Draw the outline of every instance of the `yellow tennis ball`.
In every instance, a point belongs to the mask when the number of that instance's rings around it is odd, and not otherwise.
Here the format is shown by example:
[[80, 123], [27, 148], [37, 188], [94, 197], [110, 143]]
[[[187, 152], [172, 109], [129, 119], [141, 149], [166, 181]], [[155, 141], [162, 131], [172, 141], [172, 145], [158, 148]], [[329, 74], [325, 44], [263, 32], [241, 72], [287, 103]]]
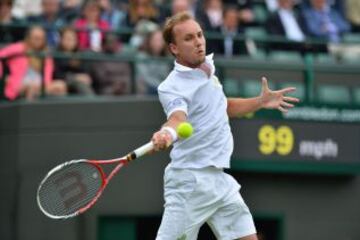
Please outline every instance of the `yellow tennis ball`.
[[191, 136], [193, 132], [193, 128], [191, 124], [187, 122], [183, 122], [179, 124], [177, 128], [177, 133], [180, 138], [187, 138]]

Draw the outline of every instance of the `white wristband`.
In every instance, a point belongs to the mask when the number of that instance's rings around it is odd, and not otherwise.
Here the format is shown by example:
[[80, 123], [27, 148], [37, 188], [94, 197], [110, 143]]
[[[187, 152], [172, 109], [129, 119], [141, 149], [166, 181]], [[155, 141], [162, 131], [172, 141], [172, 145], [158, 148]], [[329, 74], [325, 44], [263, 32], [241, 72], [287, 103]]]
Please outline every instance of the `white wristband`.
[[162, 127], [161, 130], [162, 131], [166, 131], [171, 135], [172, 139], [173, 143], [174, 142], [178, 139], [177, 133], [172, 127], [164, 126], [166, 127]]

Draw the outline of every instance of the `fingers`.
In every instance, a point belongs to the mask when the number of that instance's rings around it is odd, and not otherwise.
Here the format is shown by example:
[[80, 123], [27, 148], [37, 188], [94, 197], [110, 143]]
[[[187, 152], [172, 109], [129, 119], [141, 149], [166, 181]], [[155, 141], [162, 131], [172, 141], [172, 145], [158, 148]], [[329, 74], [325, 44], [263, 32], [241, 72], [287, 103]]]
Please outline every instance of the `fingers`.
[[262, 89], [264, 90], [269, 88], [268, 85], [267, 78], [266, 77], [262, 77]]
[[283, 101], [281, 101], [279, 106], [278, 109], [280, 111], [284, 113], [287, 113], [289, 109], [293, 108], [295, 105], [288, 102], [299, 102], [299, 99], [291, 97], [283, 97]]
[[288, 111], [288, 109], [284, 108], [281, 106], [280, 107], [279, 105], [278, 110], [284, 113], [287, 113]]
[[292, 104], [288, 103], [284, 101], [279, 104], [283, 107], [289, 108], [293, 108], [295, 106]]
[[172, 138], [170, 134], [166, 131], [159, 131], [153, 134], [152, 141], [154, 145], [154, 149], [155, 151], [159, 151], [164, 150], [170, 146], [172, 142]]
[[285, 88], [278, 91], [282, 94], [285, 94], [290, 93], [296, 91], [296, 88], [294, 87], [287, 87], [289, 88]]
[[297, 103], [301, 101], [298, 99], [299, 98], [285, 96], [284, 95], [283, 100], [287, 102], [292, 102]]

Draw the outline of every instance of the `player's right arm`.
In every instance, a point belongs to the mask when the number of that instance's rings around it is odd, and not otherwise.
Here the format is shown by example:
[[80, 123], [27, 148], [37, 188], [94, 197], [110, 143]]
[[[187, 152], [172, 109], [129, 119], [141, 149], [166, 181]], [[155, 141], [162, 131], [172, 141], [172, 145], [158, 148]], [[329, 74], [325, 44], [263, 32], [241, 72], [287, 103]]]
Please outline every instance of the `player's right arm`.
[[180, 123], [184, 122], [187, 120], [186, 113], [183, 111], [174, 111], [169, 117], [168, 119], [163, 125], [161, 129], [153, 134], [152, 139], [151, 139], [154, 145], [154, 150], [157, 151], [163, 150], [170, 146], [177, 138], [177, 130], [176, 132], [177, 127]]

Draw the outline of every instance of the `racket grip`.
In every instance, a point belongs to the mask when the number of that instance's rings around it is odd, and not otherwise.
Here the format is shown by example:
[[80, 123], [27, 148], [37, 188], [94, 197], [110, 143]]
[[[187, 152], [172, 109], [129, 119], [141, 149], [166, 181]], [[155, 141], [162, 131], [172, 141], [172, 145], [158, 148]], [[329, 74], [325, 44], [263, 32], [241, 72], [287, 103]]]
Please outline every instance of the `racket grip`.
[[150, 151], [154, 149], [153, 148], [154, 146], [152, 141], [150, 141], [150, 142], [140, 147], [135, 150], [134, 151], [133, 153], [135, 154], [135, 158], [136, 158], [140, 157], [144, 155]]

